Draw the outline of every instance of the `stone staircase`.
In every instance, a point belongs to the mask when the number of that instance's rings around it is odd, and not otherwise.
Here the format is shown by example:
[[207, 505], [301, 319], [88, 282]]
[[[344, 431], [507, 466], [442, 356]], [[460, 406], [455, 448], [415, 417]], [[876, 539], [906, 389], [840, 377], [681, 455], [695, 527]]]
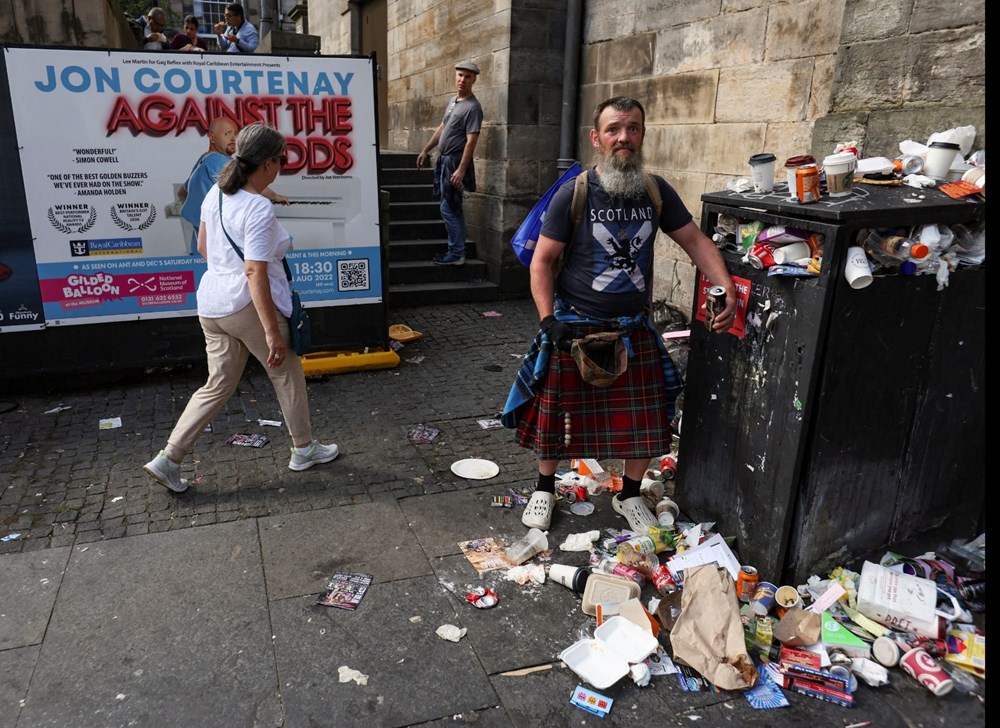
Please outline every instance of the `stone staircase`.
[[382, 188], [389, 193], [389, 263], [388, 304], [395, 308], [444, 303], [492, 301], [498, 299], [498, 286], [486, 279], [486, 263], [477, 258], [476, 241], [467, 241], [465, 266], [443, 266], [432, 263], [433, 255], [447, 249], [447, 235], [439, 213], [438, 200], [432, 194], [433, 169], [416, 170], [416, 154], [382, 151], [381, 155], [382, 169]]

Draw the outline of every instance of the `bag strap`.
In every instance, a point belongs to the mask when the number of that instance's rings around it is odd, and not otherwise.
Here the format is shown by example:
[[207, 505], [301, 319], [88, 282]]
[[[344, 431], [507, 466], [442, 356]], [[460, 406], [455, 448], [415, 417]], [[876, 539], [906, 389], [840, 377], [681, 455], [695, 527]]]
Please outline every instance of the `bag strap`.
[[[219, 187], [219, 208], [220, 224], [227, 239], [242, 262], [246, 260], [243, 252], [235, 243], [225, 227], [222, 214], [223, 198], [223, 191]], [[282, 262], [286, 273], [286, 277], [290, 284], [293, 280], [292, 275], [286, 258], [282, 257]]]

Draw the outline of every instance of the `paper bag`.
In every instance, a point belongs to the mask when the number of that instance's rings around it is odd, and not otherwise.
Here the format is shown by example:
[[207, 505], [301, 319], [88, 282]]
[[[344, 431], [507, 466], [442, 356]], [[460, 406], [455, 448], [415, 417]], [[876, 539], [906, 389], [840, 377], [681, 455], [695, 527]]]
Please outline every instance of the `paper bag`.
[[788, 610], [778, 623], [773, 627], [773, 638], [789, 646], [810, 646], [816, 644], [820, 639], [822, 627], [822, 619], [820, 615], [800, 608], [793, 608]]
[[734, 581], [725, 569], [711, 564], [686, 570], [681, 606], [681, 613], [669, 635], [675, 660], [691, 667], [720, 689], [741, 690], [754, 686], [758, 678], [758, 673], [746, 651]]

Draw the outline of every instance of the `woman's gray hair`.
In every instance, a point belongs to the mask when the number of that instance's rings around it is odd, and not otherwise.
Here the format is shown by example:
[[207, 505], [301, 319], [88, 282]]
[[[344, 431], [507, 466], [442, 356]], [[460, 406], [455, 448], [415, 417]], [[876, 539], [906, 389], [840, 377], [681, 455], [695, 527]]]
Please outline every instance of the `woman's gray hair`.
[[257, 122], [244, 128], [238, 133], [236, 141], [236, 152], [233, 157], [223, 168], [218, 175], [217, 182], [220, 189], [227, 194], [232, 194], [246, 185], [249, 176], [270, 159], [278, 157], [284, 153], [286, 145], [284, 136], [274, 127], [262, 122]]

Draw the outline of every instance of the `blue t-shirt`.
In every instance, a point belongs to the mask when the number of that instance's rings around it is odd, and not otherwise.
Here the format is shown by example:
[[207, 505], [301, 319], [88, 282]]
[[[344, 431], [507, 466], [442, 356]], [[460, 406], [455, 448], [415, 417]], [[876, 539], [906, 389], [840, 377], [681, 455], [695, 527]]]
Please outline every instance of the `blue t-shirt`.
[[200, 224], [202, 203], [208, 191], [215, 184], [217, 176], [230, 158], [218, 152], [209, 152], [200, 158], [193, 169], [185, 185], [187, 192], [187, 197], [180, 210], [181, 216], [186, 220], [197, 230]]
[[[556, 284], [556, 294], [565, 303], [583, 312], [602, 318], [634, 315], [640, 312], [649, 300], [648, 287], [652, 285], [653, 249], [657, 228], [668, 234], [688, 224], [692, 217], [675, 190], [660, 177], [655, 175], [663, 203], [659, 220], [655, 219], [655, 208], [646, 193], [635, 199], [612, 198], [604, 189], [592, 168], [588, 173], [588, 199], [576, 235]], [[547, 210], [540, 234], [561, 242], [568, 241], [573, 227], [571, 209], [575, 180], [569, 180], [556, 192]]]

